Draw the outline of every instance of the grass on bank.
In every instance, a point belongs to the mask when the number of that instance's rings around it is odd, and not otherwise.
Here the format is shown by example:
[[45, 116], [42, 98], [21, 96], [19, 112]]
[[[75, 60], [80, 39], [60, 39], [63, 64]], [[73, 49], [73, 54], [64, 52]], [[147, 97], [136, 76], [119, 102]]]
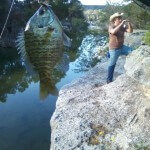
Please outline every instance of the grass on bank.
[[150, 30], [147, 32], [146, 32], [143, 38], [143, 39], [145, 43], [146, 44], [150, 46]]

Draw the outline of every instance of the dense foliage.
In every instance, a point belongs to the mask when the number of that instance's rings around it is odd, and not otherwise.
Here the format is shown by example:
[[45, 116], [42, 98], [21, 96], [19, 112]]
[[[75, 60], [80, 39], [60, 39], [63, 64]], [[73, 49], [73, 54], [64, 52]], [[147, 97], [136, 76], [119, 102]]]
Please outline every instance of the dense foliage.
[[[77, 32], [81, 32], [87, 29], [87, 25], [85, 20], [84, 18], [83, 11], [81, 3], [77, 0], [47, 0], [48, 2], [52, 7], [52, 8], [58, 17], [62, 22], [67, 22], [71, 27], [72, 34], [73, 33]], [[10, 26], [13, 31], [15, 35], [18, 31], [18, 29], [20, 29], [23, 27], [25, 27], [25, 25], [28, 20], [34, 13], [39, 7], [40, 5], [37, 0], [29, 0], [19, 1], [15, 0], [15, 2], [12, 10], [11, 15], [7, 24], [6, 31], [5, 29], [5, 34], [6, 36], [9, 28]], [[0, 3], [0, 20], [2, 20], [0, 23], [0, 28], [1, 30], [3, 25], [9, 10], [12, 1], [10, 0], [1, 0]]]
[[[124, 12], [126, 18], [130, 20], [135, 28], [144, 29], [150, 29], [150, 13], [149, 9], [145, 9], [139, 6], [135, 3], [132, 0], [128, 5], [120, 4], [116, 4], [110, 3], [110, 1], [109, 0], [105, 8], [101, 10], [94, 10], [89, 14], [95, 14], [96, 12], [96, 18], [91, 18], [88, 20], [94, 22], [94, 19], [96, 24], [96, 25], [100, 26], [104, 31], [104, 27], [106, 30], [109, 23], [109, 16], [116, 12]], [[52, 7], [52, 8], [64, 26], [68, 26], [70, 31], [66, 33], [72, 38], [76, 37], [77, 33], [82, 35], [87, 29], [87, 20], [85, 20], [85, 18], [83, 14], [84, 11], [80, 1], [78, 0], [39, 0], [40, 1], [47, 1]], [[15, 0], [15, 4], [14, 5], [4, 33], [4, 36], [7, 38], [10, 33], [15, 37], [21, 28], [24, 28], [28, 20], [34, 13], [39, 7], [38, 0], [26, 0], [22, 1]], [[12, 0], [1, 0], [0, 3], [0, 30], [1, 32], [3, 26], [10, 7]], [[123, 0], [126, 1], [131, 1], [129, 0]]]
[[150, 9], [146, 9], [137, 5], [136, 3], [132, 2], [131, 2], [127, 4], [119, 4], [107, 3], [106, 7], [101, 11], [97, 11], [98, 17], [99, 15], [99, 19], [97, 23], [97, 24], [101, 25], [101, 23], [107, 23], [108, 25], [109, 21], [109, 18], [113, 13], [118, 12], [122, 12], [126, 15], [124, 15], [124, 19], [126, 19], [130, 20], [134, 27], [134, 28], [143, 29], [150, 29]]
[[150, 46], [150, 30], [147, 32], [146, 32], [143, 39], [146, 44]]
[[135, 27], [138, 28], [142, 29], [146, 29], [150, 28], [150, 11], [141, 7], [136, 4], [132, 2], [133, 3], [128, 4], [127, 6], [123, 7], [123, 12], [125, 12], [127, 19], [128, 17], [130, 21], [131, 20]]

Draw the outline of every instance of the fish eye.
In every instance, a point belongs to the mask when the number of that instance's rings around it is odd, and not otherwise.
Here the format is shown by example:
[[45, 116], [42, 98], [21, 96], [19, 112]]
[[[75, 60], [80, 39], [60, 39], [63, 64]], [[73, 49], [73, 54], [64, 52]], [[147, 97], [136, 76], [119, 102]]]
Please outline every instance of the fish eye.
[[39, 15], [43, 15], [45, 11], [46, 10], [41, 9], [39, 12]]

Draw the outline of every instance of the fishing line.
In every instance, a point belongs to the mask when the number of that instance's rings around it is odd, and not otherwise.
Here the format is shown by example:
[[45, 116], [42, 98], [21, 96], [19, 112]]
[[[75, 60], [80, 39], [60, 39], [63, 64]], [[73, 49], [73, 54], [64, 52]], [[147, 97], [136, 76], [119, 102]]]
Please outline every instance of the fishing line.
[[13, 0], [8, 14], [4, 25], [2, 31], [0, 35], [0, 39], [1, 39], [6, 26], [8, 20], [10, 15], [10, 13], [12, 9], [14, 2], [14, 0]]

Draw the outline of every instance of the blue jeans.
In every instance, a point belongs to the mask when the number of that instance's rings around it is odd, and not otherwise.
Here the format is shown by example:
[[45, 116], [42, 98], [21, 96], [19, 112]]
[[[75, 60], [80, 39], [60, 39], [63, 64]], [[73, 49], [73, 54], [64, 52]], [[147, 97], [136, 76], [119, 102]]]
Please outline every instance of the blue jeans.
[[109, 59], [108, 72], [107, 83], [112, 82], [113, 78], [113, 75], [116, 63], [120, 55], [127, 55], [132, 52], [132, 48], [131, 48], [127, 46], [123, 45], [121, 48], [110, 50], [109, 51], [110, 58]]

